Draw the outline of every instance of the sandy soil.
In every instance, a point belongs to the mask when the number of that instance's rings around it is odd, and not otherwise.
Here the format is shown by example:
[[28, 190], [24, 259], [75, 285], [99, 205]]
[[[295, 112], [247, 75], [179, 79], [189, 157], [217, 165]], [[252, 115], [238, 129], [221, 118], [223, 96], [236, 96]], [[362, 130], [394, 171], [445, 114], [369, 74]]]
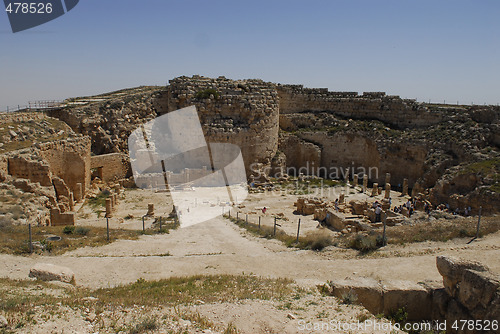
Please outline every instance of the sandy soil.
[[[16, 279], [27, 279], [30, 268], [37, 262], [51, 263], [71, 268], [75, 272], [77, 285], [93, 288], [114, 286], [133, 282], [140, 278], [152, 280], [176, 276], [186, 276], [200, 274], [253, 274], [266, 277], [284, 277], [291, 278], [304, 288], [312, 288], [329, 280], [357, 276], [367, 276], [379, 279], [409, 280], [415, 282], [441, 279], [435, 264], [436, 255], [452, 255], [480, 261], [500, 273], [500, 232], [480, 239], [468, 245], [468, 239], [457, 239], [447, 242], [429, 242], [407, 245], [390, 245], [367, 257], [359, 257], [355, 251], [330, 247], [321, 252], [286, 248], [280, 241], [258, 238], [220, 216], [203, 223], [172, 231], [168, 234], [141, 237], [133, 241], [121, 240], [105, 246], [83, 248], [57, 256], [44, 256], [34, 255], [27, 257], [0, 254], [0, 276]], [[327, 321], [337, 318], [333, 297], [323, 302], [316, 294], [314, 304], [323, 305], [316, 308], [298, 306], [287, 311], [270, 302], [256, 301], [237, 304], [198, 305], [195, 310], [219, 323], [233, 323], [244, 333], [275, 332], [304, 332], [297, 330], [298, 322], [302, 318], [313, 321], [322, 308], [331, 311]], [[285, 230], [295, 233], [297, 217], [293, 213], [294, 196], [263, 197], [251, 196], [240, 211], [250, 213], [250, 219], [257, 219], [264, 200], [269, 210], [262, 220], [263, 224], [272, 224], [272, 214], [284, 212], [289, 220], [282, 225]], [[120, 221], [120, 217], [130, 213], [130, 205], [134, 216], [143, 214], [148, 202], [155, 200], [162, 201], [157, 215], [170, 212], [171, 206], [164, 195], [131, 192], [121, 203], [113, 225], [130, 228], [142, 228], [142, 223], [138, 220], [134, 222]], [[318, 224], [309, 217], [301, 217], [303, 234], [316, 230]], [[360, 310], [353, 308], [346, 312], [348, 319], [355, 319]], [[89, 219], [78, 224], [101, 224], [102, 219]], [[84, 215], [87, 208], [83, 207], [80, 214]], [[288, 317], [290, 311], [295, 319]], [[161, 198], [147, 197], [157, 195]]]

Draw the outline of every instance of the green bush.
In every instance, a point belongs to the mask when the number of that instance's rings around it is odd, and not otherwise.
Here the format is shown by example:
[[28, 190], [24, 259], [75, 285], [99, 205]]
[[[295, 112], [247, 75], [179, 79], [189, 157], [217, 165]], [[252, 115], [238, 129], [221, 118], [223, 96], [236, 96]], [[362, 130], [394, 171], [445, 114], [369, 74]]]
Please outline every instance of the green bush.
[[75, 233], [81, 235], [86, 235], [90, 232], [90, 228], [84, 227], [80, 227], [82, 226], [75, 228]]
[[63, 233], [66, 234], [73, 234], [75, 230], [75, 227], [73, 226], [65, 226], [63, 230]]
[[342, 304], [351, 305], [356, 303], [358, 299], [358, 298], [356, 294], [352, 289], [341, 294], [340, 298], [342, 303]]
[[210, 89], [207, 89], [197, 92], [195, 96], [196, 99], [206, 99], [210, 98], [211, 95], [213, 95], [215, 99], [218, 99], [220, 95], [220, 93], [216, 90], [212, 88], [208, 88]]

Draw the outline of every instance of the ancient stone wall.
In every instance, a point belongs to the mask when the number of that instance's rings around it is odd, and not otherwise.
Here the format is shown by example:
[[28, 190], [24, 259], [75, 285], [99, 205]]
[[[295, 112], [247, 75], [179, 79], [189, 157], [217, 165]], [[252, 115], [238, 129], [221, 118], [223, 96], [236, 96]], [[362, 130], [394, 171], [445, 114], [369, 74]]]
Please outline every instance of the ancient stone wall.
[[171, 80], [167, 88], [168, 104], [166, 111], [172, 111], [189, 106], [196, 105], [204, 132], [209, 142], [231, 143], [240, 146], [248, 175], [250, 171], [250, 165], [257, 162], [265, 166], [270, 166], [272, 157], [276, 154], [278, 143], [279, 119], [279, 110], [278, 95], [274, 84], [264, 82], [260, 80], [245, 80], [237, 81], [220, 77], [216, 79], [195, 76], [191, 78], [181, 77]]
[[8, 174], [16, 178], [21, 178], [30, 180], [32, 182], [38, 182], [42, 186], [52, 186], [52, 174], [50, 170], [50, 166], [43, 160], [38, 156], [34, 154], [27, 154], [19, 155], [15, 152], [7, 157], [8, 163]]
[[[392, 146], [382, 146], [373, 139], [358, 134], [339, 133], [331, 135], [325, 132], [302, 132], [296, 135], [302, 139], [294, 139], [297, 143], [290, 141], [280, 141], [284, 146], [279, 148], [287, 155], [287, 166], [301, 166], [307, 161], [316, 161], [308, 158], [311, 154], [315, 156], [319, 153], [320, 163], [316, 162], [313, 170], [309, 164], [309, 173], [319, 176], [328, 176], [332, 178], [342, 178], [346, 168], [350, 168], [352, 176], [352, 170], [362, 175], [364, 170], [368, 175], [370, 182], [376, 182], [380, 184], [385, 184], [385, 176], [387, 172], [391, 173], [394, 186], [401, 184], [406, 177], [412, 185], [423, 173], [423, 167], [427, 152], [425, 148], [417, 145], [392, 144]], [[299, 150], [301, 146], [308, 147], [307, 154]], [[309, 142], [309, 145], [297, 145], [301, 142]], [[291, 139], [297, 136], [290, 136]], [[400, 166], [405, 166], [404, 170]]]
[[304, 140], [294, 135], [284, 135], [280, 137], [279, 148], [286, 156], [286, 165], [288, 174], [292, 174], [291, 172], [295, 170], [295, 176], [298, 176], [302, 170], [306, 170], [305, 174], [311, 174], [310, 170], [321, 166], [321, 158], [322, 152], [320, 147], [312, 143], [304, 141]]
[[48, 164], [51, 172], [65, 181], [67, 185], [73, 193], [77, 190], [77, 183], [81, 183], [83, 194], [90, 188], [90, 167], [91, 163], [90, 154], [90, 138], [85, 136], [66, 140], [44, 143], [39, 145], [40, 155]]
[[6, 124], [9, 123], [16, 123], [34, 121], [40, 121], [46, 118], [45, 114], [41, 113], [31, 112], [4, 112], [0, 113], [0, 125]]
[[311, 89], [305, 88], [301, 85], [277, 85], [280, 101], [280, 114], [297, 113], [306, 111], [319, 112], [328, 111], [346, 117], [357, 119], [376, 119], [391, 124], [400, 128], [409, 128], [426, 126], [440, 122], [443, 116], [442, 113], [431, 111], [422, 105], [417, 103], [413, 100], [406, 99], [402, 99], [398, 96], [389, 96], [382, 92], [365, 93], [359, 96], [357, 92], [330, 92], [326, 89]]
[[130, 165], [126, 155], [122, 153], [111, 153], [107, 154], [95, 156], [91, 156], [90, 169], [98, 169], [98, 172], [100, 179], [106, 182], [112, 181], [116, 179], [122, 179], [127, 177], [130, 173]]

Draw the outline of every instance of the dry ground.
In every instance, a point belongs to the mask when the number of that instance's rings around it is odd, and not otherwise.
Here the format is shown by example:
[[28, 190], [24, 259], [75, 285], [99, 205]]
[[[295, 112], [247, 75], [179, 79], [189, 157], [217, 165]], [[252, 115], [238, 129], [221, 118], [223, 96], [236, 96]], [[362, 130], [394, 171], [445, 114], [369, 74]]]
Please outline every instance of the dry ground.
[[[248, 275], [275, 279], [286, 278], [293, 280], [300, 291], [307, 291], [296, 297], [293, 293], [281, 300], [246, 300], [199, 303], [185, 306], [189, 314], [199, 314], [215, 325], [204, 328], [216, 332], [232, 330], [231, 323], [242, 333], [277, 333], [312, 332], [299, 330], [300, 320], [314, 322], [320, 320], [326, 322], [334, 320], [354, 322], [359, 318], [365, 319], [364, 312], [360, 307], [340, 306], [334, 298], [320, 296], [315, 287], [329, 280], [359, 275], [383, 279], [409, 280], [415, 282], [441, 279], [435, 265], [436, 255], [452, 255], [481, 261], [495, 271], [500, 273], [500, 232], [486, 236], [468, 244], [469, 238], [456, 239], [446, 242], [432, 242], [393, 244], [361, 257], [357, 251], [330, 246], [321, 252], [288, 248], [277, 240], [259, 238], [220, 216], [204, 223], [172, 231], [168, 234], [140, 236], [138, 240], [119, 240], [105, 246], [80, 248], [57, 256], [28, 256], [0, 255], [0, 277], [23, 280], [27, 279], [30, 267], [39, 262], [51, 263], [68, 267], [75, 272], [77, 285], [83, 288], [108, 288], [143, 280], [155, 280], [178, 276], [207, 275]], [[169, 314], [179, 314], [172, 307], [147, 309], [137, 306], [127, 308], [118, 316], [115, 310], [102, 310], [103, 318], [119, 318], [116, 323], [140, 324], [144, 316], [165, 317], [162, 332], [168, 332], [166, 328], [177, 329], [186, 327], [188, 332], [201, 332], [201, 327], [192, 322], [193, 316], [172, 318]], [[19, 331], [28, 332], [34, 328], [43, 328], [43, 332], [66, 333], [82, 333], [105, 332], [111, 328], [109, 322], [105, 327], [78, 311], [72, 310], [54, 323], [42, 320]], [[265, 201], [271, 215], [274, 210], [284, 212], [291, 218], [296, 218], [290, 210], [295, 199], [279, 196]], [[301, 216], [305, 233], [316, 230], [317, 223]], [[257, 210], [265, 202], [251, 198], [246, 204], [249, 212]], [[136, 209], [144, 211], [144, 204], [149, 198]], [[295, 231], [295, 227], [291, 226], [289, 231]], [[125, 211], [118, 213], [125, 216]]]

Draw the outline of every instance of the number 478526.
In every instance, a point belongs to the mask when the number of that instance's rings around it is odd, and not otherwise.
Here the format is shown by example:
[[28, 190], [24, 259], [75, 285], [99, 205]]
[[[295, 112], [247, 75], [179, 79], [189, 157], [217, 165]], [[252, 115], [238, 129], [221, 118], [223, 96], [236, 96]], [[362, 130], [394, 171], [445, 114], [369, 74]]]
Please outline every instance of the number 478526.
[[10, 13], [18, 14], [22, 13], [23, 14], [48, 14], [52, 13], [52, 3], [24, 3], [21, 2], [17, 3], [9, 3], [6, 8], [6, 12]]

